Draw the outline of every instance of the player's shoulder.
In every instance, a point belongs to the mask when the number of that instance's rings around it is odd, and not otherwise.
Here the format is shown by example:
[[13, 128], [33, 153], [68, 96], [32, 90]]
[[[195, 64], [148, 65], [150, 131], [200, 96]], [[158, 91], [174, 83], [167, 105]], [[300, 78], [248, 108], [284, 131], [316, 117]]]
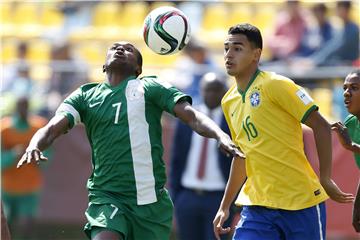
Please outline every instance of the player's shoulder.
[[274, 84], [278, 84], [280, 82], [294, 83], [294, 81], [287, 77], [282, 75], [275, 72], [263, 71], [261, 71], [260, 74], [265, 84], [270, 84], [270, 85]]
[[94, 89], [102, 83], [87, 83], [85, 84], [84, 84], [79, 87], [80, 91], [85, 92], [86, 92], [90, 91]]
[[145, 76], [140, 78], [140, 81], [142, 81], [146, 87], [163, 87], [167, 89], [173, 87], [170, 83], [162, 79], [157, 77], [157, 76], [152, 75], [150, 76]]
[[358, 120], [356, 116], [351, 114], [350, 114], [345, 118], [344, 123], [344, 125], [348, 127], [350, 125], [352, 125], [352, 123], [356, 123]]
[[233, 99], [238, 95], [239, 95], [237, 88], [237, 84], [235, 82], [234, 85], [233, 83], [223, 97], [221, 103], [223, 104], [221, 105], [226, 105], [227, 103]]

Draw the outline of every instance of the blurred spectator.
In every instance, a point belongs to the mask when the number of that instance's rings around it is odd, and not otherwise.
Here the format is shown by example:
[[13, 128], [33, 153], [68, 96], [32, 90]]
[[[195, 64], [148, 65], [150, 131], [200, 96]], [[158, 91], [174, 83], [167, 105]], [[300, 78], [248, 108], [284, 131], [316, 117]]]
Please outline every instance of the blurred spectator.
[[[212, 226], [212, 222], [222, 198], [230, 169], [231, 161], [231, 157], [226, 157], [217, 147], [216, 141], [205, 138], [192, 131], [190, 127], [179, 121], [175, 131], [170, 171], [171, 187], [172, 199], [174, 203], [179, 235], [181, 240], [210, 240], [215, 238]], [[212, 72], [205, 74], [201, 81], [201, 91], [204, 103], [198, 106], [199, 111], [203, 112], [211, 118], [226, 132], [230, 134], [220, 105], [221, 100], [227, 89], [226, 84], [225, 76], [220, 76]], [[229, 225], [232, 221], [231, 216], [226, 224]]]
[[179, 59], [176, 64], [177, 74], [175, 83], [176, 87], [177, 87], [192, 97], [194, 105], [201, 103], [202, 101], [200, 94], [200, 80], [204, 74], [210, 71], [220, 71], [212, 59], [210, 55], [209, 50], [205, 45], [205, 44], [196, 39], [192, 38], [183, 51], [185, 55], [184, 58]]
[[33, 87], [33, 82], [31, 78], [29, 73], [30, 69], [29, 65], [27, 63], [23, 62], [22, 64], [18, 64], [17, 67], [17, 71], [15, 75], [13, 77], [12, 81], [10, 81], [7, 87], [4, 91], [8, 91], [17, 96], [22, 96], [32, 91]]
[[28, 165], [20, 169], [16, 168], [17, 163], [29, 142], [32, 136], [38, 129], [46, 124], [46, 119], [36, 116], [30, 116], [28, 112], [29, 110], [29, 101], [27, 97], [18, 97], [16, 104], [16, 110], [13, 116], [1, 119], [1, 167], [2, 199], [6, 216], [13, 235], [27, 239], [31, 239], [33, 223], [38, 208], [40, 191], [42, 186], [42, 176], [40, 167], [34, 163]]
[[[0, 92], [9, 91], [12, 87], [14, 85], [15, 79], [17, 79], [19, 75], [19, 71], [20, 69], [24, 69], [23, 65], [29, 66], [26, 58], [28, 53], [28, 43], [24, 41], [22, 41], [18, 43], [16, 50], [16, 61], [6, 65], [3, 65], [3, 69], [2, 84], [0, 84]], [[28, 67], [27, 72], [30, 71]]]
[[58, 7], [65, 17], [65, 19], [63, 27], [63, 35], [66, 37], [73, 32], [77, 30], [85, 27], [90, 25], [92, 18], [91, 20], [92, 15], [93, 5], [97, 3], [96, 1], [61, 1], [58, 3]]
[[306, 30], [306, 23], [304, 13], [302, 9], [299, 1], [287, 1], [285, 11], [280, 13], [277, 17], [274, 31], [273, 35], [268, 38], [267, 44], [270, 50], [272, 56], [272, 60], [284, 60], [294, 55], [298, 50]]
[[86, 83], [87, 79], [87, 67], [78, 60], [74, 58], [72, 54], [72, 45], [68, 42], [61, 42], [53, 46], [51, 54], [51, 65], [53, 73], [50, 80], [49, 84], [50, 84], [49, 88], [50, 92], [54, 91], [58, 93], [62, 96], [66, 95], [82, 84]]
[[334, 38], [330, 41], [318, 51], [311, 55], [310, 56], [308, 65], [313, 66], [336, 65], [351, 65], [359, 56], [359, 26], [351, 20], [350, 16], [351, 10], [351, 1], [338, 1], [336, 5], [337, 14], [340, 19], [342, 23], [342, 27], [334, 33]]
[[297, 55], [302, 56], [307, 56], [321, 49], [333, 36], [333, 28], [330, 22], [327, 14], [328, 10], [324, 3], [317, 3], [312, 7], [312, 11], [314, 18], [315, 22], [311, 22], [307, 28], [304, 35], [300, 46]]

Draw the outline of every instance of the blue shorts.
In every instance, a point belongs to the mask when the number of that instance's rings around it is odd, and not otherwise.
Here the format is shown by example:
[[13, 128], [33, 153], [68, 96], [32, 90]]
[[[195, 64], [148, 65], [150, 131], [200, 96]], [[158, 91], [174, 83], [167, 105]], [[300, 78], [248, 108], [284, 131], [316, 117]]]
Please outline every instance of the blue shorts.
[[323, 202], [319, 204], [309, 208], [294, 211], [268, 208], [259, 206], [244, 206], [241, 214], [241, 218], [236, 228], [233, 240], [257, 240], [261, 239], [272, 240], [325, 240], [326, 230], [326, 214], [325, 203]]

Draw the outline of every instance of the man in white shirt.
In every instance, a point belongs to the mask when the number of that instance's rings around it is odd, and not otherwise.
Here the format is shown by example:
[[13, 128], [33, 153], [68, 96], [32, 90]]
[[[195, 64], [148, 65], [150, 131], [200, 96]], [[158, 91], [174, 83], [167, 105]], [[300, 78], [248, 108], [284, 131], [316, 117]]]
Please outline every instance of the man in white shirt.
[[[175, 132], [171, 162], [170, 174], [171, 194], [175, 207], [175, 215], [179, 237], [182, 240], [208, 240], [215, 239], [212, 227], [212, 221], [215, 215], [226, 185], [226, 181], [229, 175], [231, 159], [220, 152], [215, 141], [204, 138], [192, 131], [189, 127], [179, 121]], [[204, 75], [200, 82], [201, 92], [203, 103], [194, 107], [208, 116], [218, 124], [224, 132], [229, 132], [221, 107], [221, 100], [227, 89], [225, 78], [213, 72]], [[231, 224], [231, 218], [227, 223]]]

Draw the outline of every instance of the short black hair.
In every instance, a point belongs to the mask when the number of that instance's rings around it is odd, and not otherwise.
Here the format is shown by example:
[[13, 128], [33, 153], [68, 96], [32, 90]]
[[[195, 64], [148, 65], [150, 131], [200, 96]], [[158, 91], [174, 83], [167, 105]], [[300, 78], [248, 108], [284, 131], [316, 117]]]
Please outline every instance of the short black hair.
[[352, 4], [352, 2], [350, 1], [337, 1], [336, 4], [337, 7], [342, 7], [348, 10], [351, 8]]
[[353, 75], [353, 74], [358, 76], [359, 78], [360, 76], [360, 68], [358, 68], [356, 69], [352, 71], [351, 71], [349, 75]]
[[238, 24], [229, 28], [228, 33], [229, 34], [241, 34], [245, 35], [251, 44], [257, 48], [263, 49], [263, 42], [260, 30], [255, 26], [252, 25], [248, 23], [243, 23], [245, 24]]

